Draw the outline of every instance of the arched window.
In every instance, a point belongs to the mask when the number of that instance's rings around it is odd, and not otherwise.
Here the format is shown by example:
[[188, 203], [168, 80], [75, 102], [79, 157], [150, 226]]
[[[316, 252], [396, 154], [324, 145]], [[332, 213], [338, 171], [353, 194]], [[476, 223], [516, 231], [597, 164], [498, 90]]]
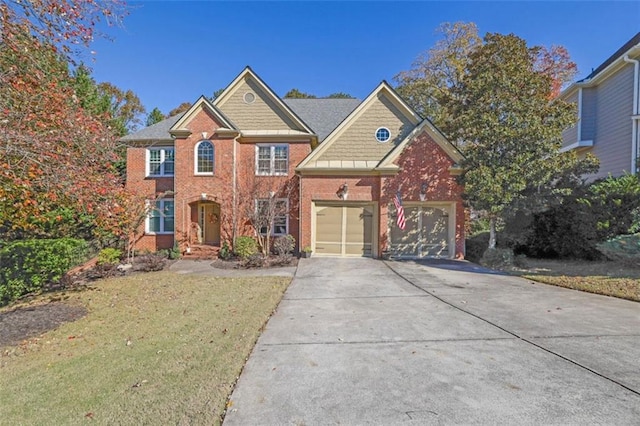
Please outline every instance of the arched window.
[[215, 151], [214, 147], [211, 141], [205, 140], [198, 143], [196, 147], [195, 169], [195, 173], [198, 174], [212, 175], [214, 171]]

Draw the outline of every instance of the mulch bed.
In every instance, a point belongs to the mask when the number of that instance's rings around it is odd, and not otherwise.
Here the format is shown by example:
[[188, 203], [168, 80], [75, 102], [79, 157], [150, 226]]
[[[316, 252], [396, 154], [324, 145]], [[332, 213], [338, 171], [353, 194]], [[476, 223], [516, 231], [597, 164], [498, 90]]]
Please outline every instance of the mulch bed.
[[261, 266], [246, 265], [241, 259], [236, 258], [225, 260], [218, 258], [214, 260], [211, 264], [212, 267], [220, 269], [253, 269], [270, 268], [279, 267], [296, 266], [298, 263], [298, 258], [292, 256], [287, 262], [283, 262], [282, 259], [277, 256], [271, 256], [263, 260], [264, 264]]
[[64, 323], [76, 320], [88, 314], [86, 308], [61, 302], [49, 302], [51, 303], [16, 308], [5, 312], [0, 312], [0, 347], [15, 345], [26, 339], [37, 336], [45, 332], [56, 328]]

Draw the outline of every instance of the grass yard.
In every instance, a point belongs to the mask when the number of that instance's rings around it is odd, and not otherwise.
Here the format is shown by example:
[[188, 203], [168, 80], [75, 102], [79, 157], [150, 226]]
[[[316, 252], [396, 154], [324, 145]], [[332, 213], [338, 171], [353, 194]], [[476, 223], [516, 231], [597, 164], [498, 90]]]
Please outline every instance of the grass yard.
[[[282, 277], [226, 278], [179, 274], [163, 271], [100, 281], [85, 291], [66, 292], [64, 303], [86, 308], [88, 314], [82, 318], [19, 344], [0, 348], [0, 424], [87, 424], [88, 420], [96, 424], [219, 424], [229, 394], [266, 321], [279, 302], [291, 279]], [[30, 303], [30, 308], [49, 301], [52, 296], [46, 295]]]
[[640, 301], [640, 269], [632, 268], [616, 262], [606, 261], [568, 261], [533, 259], [526, 259], [527, 267], [516, 272], [525, 278], [544, 283], [610, 296], [636, 301]]

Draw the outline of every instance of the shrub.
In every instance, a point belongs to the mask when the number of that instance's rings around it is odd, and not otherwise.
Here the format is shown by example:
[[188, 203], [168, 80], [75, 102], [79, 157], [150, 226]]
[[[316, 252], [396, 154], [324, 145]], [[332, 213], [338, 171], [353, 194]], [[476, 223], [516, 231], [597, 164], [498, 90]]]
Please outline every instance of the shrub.
[[510, 218], [505, 228], [507, 234], [506, 243], [517, 253], [523, 253], [532, 257], [598, 259], [602, 257], [597, 245], [618, 235], [636, 232], [640, 227], [640, 182], [637, 176], [627, 174], [616, 178], [610, 177], [599, 180], [587, 186], [581, 186], [574, 188], [572, 193], [563, 197], [558, 203], [549, 207], [546, 211], [526, 216]]
[[295, 238], [291, 235], [286, 235], [278, 237], [274, 240], [273, 246], [275, 253], [280, 257], [284, 257], [291, 254], [295, 247]]
[[224, 241], [218, 255], [220, 259], [227, 260], [231, 258], [232, 254], [228, 245], [227, 241]]
[[245, 259], [257, 253], [257, 245], [254, 239], [250, 237], [246, 236], [241, 236], [236, 238], [234, 249], [235, 254], [239, 256], [241, 259]]
[[484, 253], [487, 249], [489, 241], [489, 232], [484, 232], [476, 235], [470, 238], [466, 239], [466, 244], [465, 259], [475, 263], [479, 263]]
[[640, 267], [640, 234], [635, 234], [631, 235], [623, 235], [619, 236], [597, 245], [598, 251], [602, 253], [607, 259], [621, 262], [627, 265], [636, 267]]
[[150, 272], [163, 270], [166, 264], [165, 261], [166, 257], [155, 254], [147, 254], [136, 257], [133, 263], [133, 270], [143, 272]]
[[167, 258], [172, 260], [180, 258], [181, 254], [179, 246], [177, 242], [174, 242], [174, 245], [172, 249], [168, 250], [167, 257]]
[[107, 264], [111, 265], [119, 263], [122, 255], [122, 251], [114, 248], [104, 248], [99, 252], [97, 262], [98, 265], [102, 265]]
[[240, 266], [243, 268], [260, 268], [265, 266], [266, 260], [265, 256], [257, 252], [253, 254], [242, 259]]
[[501, 268], [514, 266], [515, 260], [513, 250], [504, 248], [496, 248], [494, 249], [487, 249], [484, 253], [480, 261], [481, 265], [491, 268]]
[[70, 268], [85, 261], [87, 256], [88, 246], [86, 242], [82, 240], [64, 238], [51, 240], [27, 240], [8, 243], [0, 249], [0, 295], [0, 304], [6, 304], [26, 294], [41, 290], [46, 284], [58, 282]]

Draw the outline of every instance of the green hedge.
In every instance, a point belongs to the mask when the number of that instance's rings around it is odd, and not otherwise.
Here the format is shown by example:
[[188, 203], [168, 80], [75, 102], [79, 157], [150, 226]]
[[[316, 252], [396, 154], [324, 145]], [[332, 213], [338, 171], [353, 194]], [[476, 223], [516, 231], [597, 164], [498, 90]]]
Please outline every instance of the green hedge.
[[0, 294], [0, 305], [6, 304], [26, 294], [41, 290], [46, 284], [58, 282], [69, 269], [85, 260], [88, 252], [88, 244], [83, 240], [63, 238], [61, 239], [46, 239], [24, 240], [7, 243], [0, 248]]

